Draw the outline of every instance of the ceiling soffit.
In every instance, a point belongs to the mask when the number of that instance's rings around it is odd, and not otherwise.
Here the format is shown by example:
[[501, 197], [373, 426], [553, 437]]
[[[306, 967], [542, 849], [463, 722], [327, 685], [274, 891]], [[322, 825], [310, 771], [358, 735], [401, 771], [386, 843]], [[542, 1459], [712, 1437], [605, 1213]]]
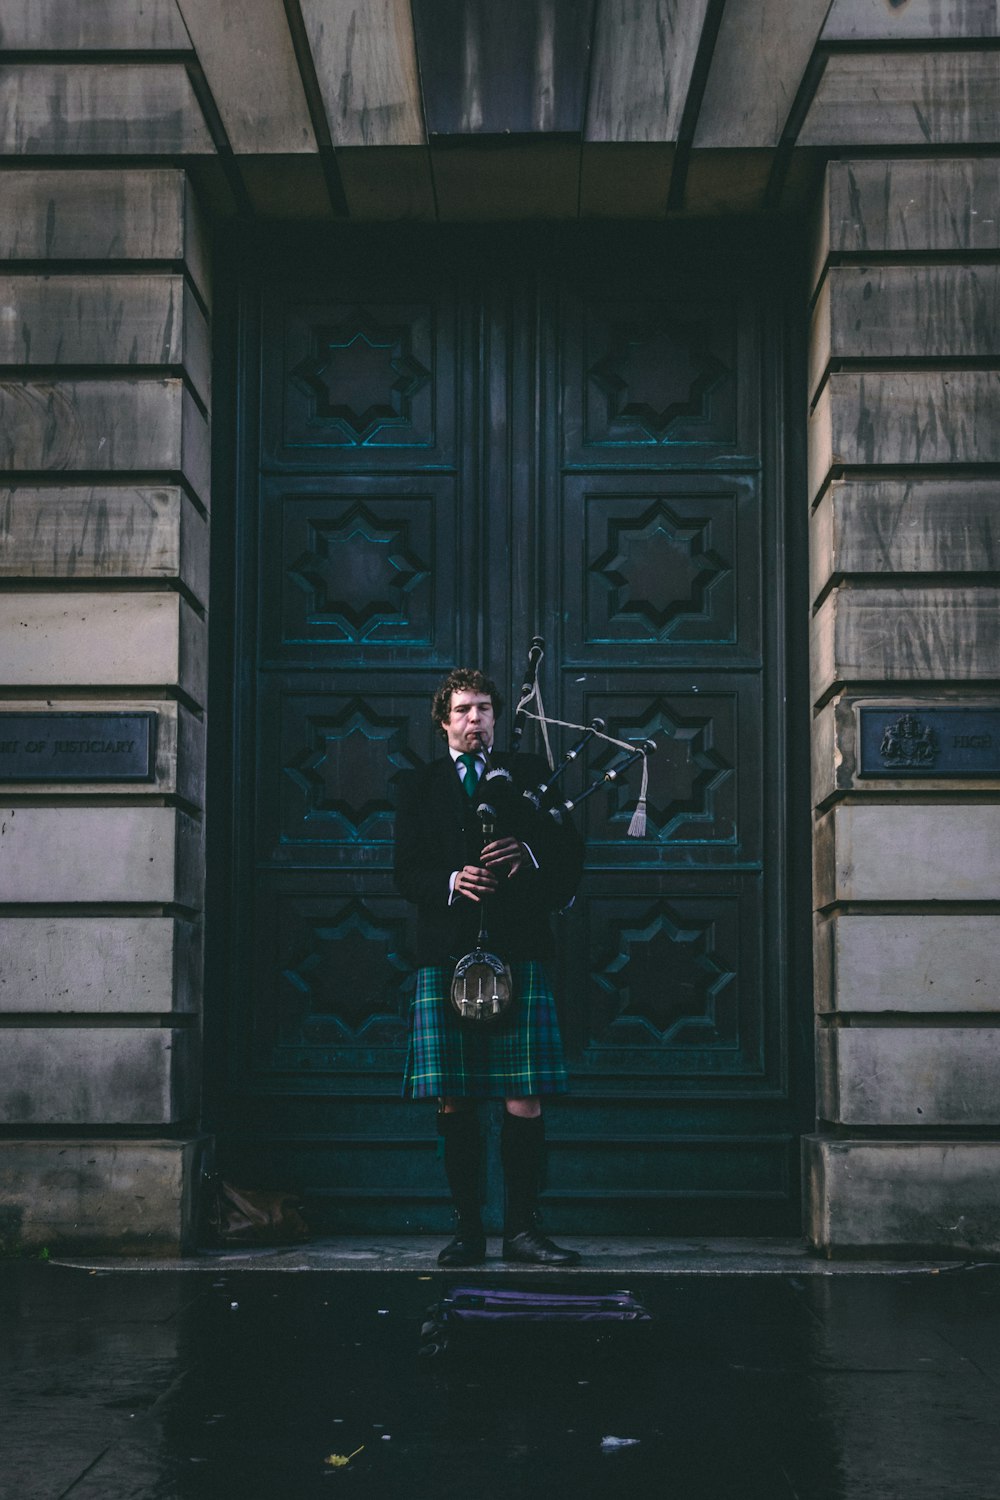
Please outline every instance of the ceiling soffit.
[[0, 152], [7, 155], [121, 160], [135, 154], [184, 160], [221, 211], [284, 219], [429, 220], [656, 218], [785, 211], [799, 206], [826, 159], [840, 151], [985, 149], [1000, 145], [1000, 14], [994, 0], [913, 0], [887, 7], [886, 0], [594, 0], [271, 0], [110, 0], [100, 7], [67, 7], [59, 0], [9, 0], [0, 23]]

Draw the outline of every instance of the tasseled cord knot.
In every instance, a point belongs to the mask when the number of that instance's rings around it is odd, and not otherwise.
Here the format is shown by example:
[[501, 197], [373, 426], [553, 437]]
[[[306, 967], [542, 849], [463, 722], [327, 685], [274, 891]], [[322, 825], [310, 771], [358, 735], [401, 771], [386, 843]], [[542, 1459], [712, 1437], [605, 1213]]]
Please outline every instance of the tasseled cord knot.
[[642, 774], [639, 798], [627, 831], [629, 837], [640, 838], [646, 835], [647, 818], [646, 814], [648, 781], [648, 756], [644, 755], [642, 761]]

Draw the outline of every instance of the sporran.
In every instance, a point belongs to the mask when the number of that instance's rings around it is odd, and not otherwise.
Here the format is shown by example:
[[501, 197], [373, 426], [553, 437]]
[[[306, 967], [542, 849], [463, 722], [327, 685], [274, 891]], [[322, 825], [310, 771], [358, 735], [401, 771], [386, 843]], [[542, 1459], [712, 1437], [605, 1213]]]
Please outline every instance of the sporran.
[[495, 1025], [509, 1014], [515, 998], [510, 968], [497, 956], [478, 946], [459, 960], [454, 972], [450, 992], [451, 1005], [460, 1019], [478, 1025]]

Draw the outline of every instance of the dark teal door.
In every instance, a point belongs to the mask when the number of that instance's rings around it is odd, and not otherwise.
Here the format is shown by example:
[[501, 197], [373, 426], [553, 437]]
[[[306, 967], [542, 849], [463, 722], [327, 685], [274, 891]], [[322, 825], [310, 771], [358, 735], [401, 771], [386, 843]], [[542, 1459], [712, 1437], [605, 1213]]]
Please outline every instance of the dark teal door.
[[548, 641], [542, 676], [547, 711], [580, 724], [600, 715], [619, 738], [655, 738], [646, 840], [626, 836], [639, 780], [584, 804], [589, 874], [561, 930], [557, 985], [573, 1067], [572, 1094], [551, 1107], [547, 1224], [558, 1230], [783, 1232], [796, 1228], [798, 1138], [809, 1094], [792, 1041], [805, 991], [791, 957], [784, 639], [786, 553], [782, 492], [780, 274], [738, 258], [722, 267], [661, 235], [420, 235], [397, 227], [381, 237], [339, 238], [244, 272], [241, 386], [244, 393], [236, 590], [241, 666], [236, 696], [234, 918], [226, 1074], [217, 1121], [229, 1170], [306, 1191], [317, 1227], [350, 1231], [445, 1229], [450, 1219], [435, 1147], [433, 1108], [399, 1098], [413, 972], [411, 915], [390, 882], [393, 776], [437, 753], [427, 708], [435, 684], [452, 664], [485, 664], [504, 685], [519, 682], [530, 636]]

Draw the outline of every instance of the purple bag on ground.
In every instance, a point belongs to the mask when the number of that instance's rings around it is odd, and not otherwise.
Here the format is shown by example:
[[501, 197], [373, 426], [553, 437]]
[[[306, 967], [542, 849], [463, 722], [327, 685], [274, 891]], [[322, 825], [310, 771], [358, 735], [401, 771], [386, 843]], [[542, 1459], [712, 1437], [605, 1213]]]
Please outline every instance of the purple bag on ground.
[[451, 1335], [460, 1330], [499, 1328], [512, 1331], [528, 1327], [584, 1327], [595, 1333], [609, 1331], [615, 1325], [650, 1325], [652, 1317], [631, 1291], [621, 1290], [598, 1294], [569, 1293], [462, 1286], [452, 1288], [430, 1309], [428, 1319], [422, 1327], [422, 1353], [441, 1353], [448, 1345]]

